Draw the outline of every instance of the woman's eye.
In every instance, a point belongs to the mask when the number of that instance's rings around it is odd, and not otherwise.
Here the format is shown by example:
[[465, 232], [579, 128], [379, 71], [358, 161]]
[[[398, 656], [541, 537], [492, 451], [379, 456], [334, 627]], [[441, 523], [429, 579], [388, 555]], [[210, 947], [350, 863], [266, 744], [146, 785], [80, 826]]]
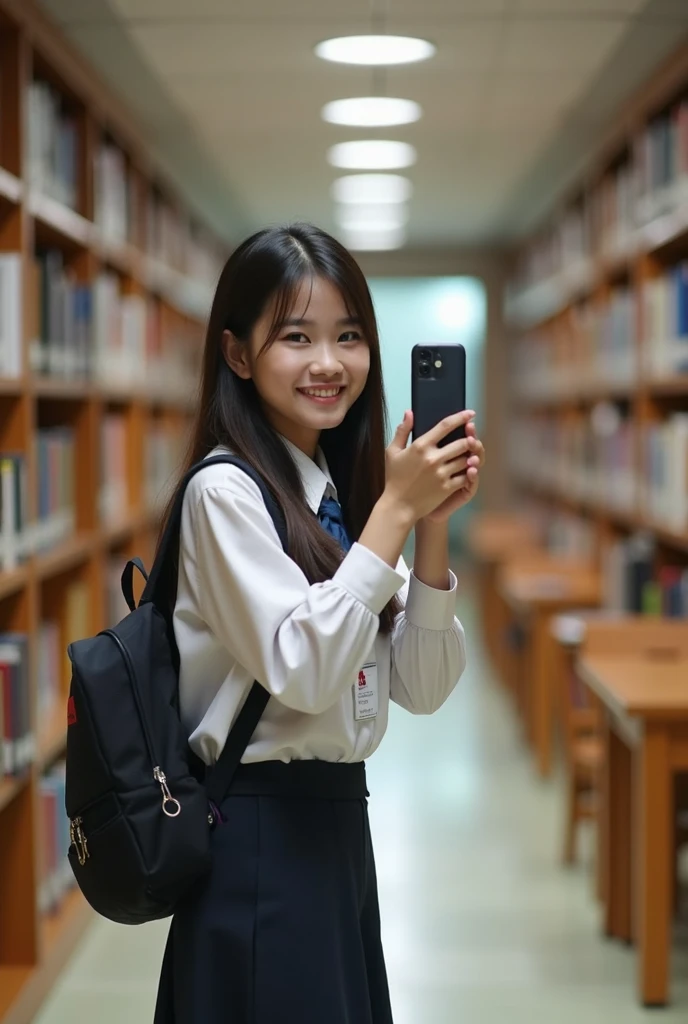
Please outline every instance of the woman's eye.
[[302, 333], [295, 332], [286, 336], [285, 340], [295, 342], [299, 342], [308, 341], [307, 337]]
[[342, 342], [348, 342], [357, 341], [361, 340], [361, 336], [360, 332], [356, 331], [346, 332], [340, 336], [339, 341]]

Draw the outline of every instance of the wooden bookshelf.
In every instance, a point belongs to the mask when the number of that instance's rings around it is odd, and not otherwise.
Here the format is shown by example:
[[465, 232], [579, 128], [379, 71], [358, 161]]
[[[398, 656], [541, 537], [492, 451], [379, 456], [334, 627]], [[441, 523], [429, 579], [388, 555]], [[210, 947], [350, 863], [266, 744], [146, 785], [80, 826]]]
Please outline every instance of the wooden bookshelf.
[[622, 111], [585, 171], [541, 227], [514, 255], [513, 271], [504, 309], [512, 336], [512, 416], [509, 459], [514, 485], [520, 496], [555, 523], [559, 517], [572, 517], [589, 524], [600, 562], [610, 547], [645, 534], [653, 545], [655, 572], [688, 568], [688, 44], [684, 43]]
[[[136, 553], [150, 563], [163, 493], [183, 454], [192, 413], [204, 328], [226, 246], [195, 218], [152, 157], [143, 131], [90, 67], [31, 0], [0, 0], [0, 275], [13, 275], [15, 300], [0, 326], [0, 465], [23, 485], [15, 498], [21, 547], [0, 531], [0, 632], [27, 635], [30, 732], [33, 738], [31, 763], [18, 775], [0, 775], [0, 1024], [29, 1024], [93, 915], [76, 888], [54, 898], [49, 913], [40, 897], [45, 846], [44, 777], [63, 756], [66, 744], [67, 642], [106, 627], [113, 613], [112, 589], [126, 559]], [[43, 145], [49, 131], [61, 145]], [[60, 161], [45, 158], [59, 151]]]

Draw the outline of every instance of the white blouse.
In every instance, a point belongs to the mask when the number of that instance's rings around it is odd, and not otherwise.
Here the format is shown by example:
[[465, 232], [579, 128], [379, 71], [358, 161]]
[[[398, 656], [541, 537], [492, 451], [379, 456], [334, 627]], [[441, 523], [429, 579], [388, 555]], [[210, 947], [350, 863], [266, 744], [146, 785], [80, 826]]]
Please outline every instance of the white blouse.
[[[448, 592], [429, 588], [408, 572], [402, 558], [396, 571], [362, 545], [355, 543], [330, 581], [312, 585], [284, 551], [256, 483], [232, 465], [214, 465], [197, 473], [187, 488], [183, 506], [177, 600], [174, 613], [174, 629], [180, 655], [180, 712], [193, 749], [208, 764], [213, 764], [255, 679], [273, 694], [242, 761], [309, 759], [355, 762], [365, 759], [378, 747], [387, 727], [389, 698], [414, 714], [431, 714], [441, 706], [455, 686], [465, 666], [465, 632], [454, 614], [457, 580], [452, 573]], [[303, 481], [308, 504], [316, 514], [324, 495], [337, 496], [321, 451], [316, 462], [286, 441]], [[374, 662], [377, 666], [377, 716], [365, 718], [356, 712], [359, 669]], [[405, 605], [389, 635], [379, 633], [379, 614], [396, 591]]]

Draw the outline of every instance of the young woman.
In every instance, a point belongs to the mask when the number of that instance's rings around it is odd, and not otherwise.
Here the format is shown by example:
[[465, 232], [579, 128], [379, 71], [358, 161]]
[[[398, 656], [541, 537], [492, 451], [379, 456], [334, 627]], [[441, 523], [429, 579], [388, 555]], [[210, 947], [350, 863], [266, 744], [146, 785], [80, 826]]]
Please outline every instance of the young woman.
[[[212, 834], [214, 867], [179, 909], [171, 925], [158, 996], [155, 1024], [390, 1024], [392, 1017], [381, 939], [375, 869], [368, 820], [364, 761], [377, 749], [386, 729], [390, 698], [414, 714], [431, 714], [444, 703], [464, 669], [464, 631], [454, 615], [457, 580], [448, 568], [448, 519], [476, 493], [483, 449], [467, 411], [408, 445], [413, 418], [408, 412], [385, 453], [385, 409], [378, 335], [371, 297], [359, 266], [339, 242], [310, 225], [258, 232], [238, 248], [224, 267], [213, 304], [205, 348], [201, 397], [189, 465], [213, 453], [232, 452], [260, 472], [283, 510], [290, 542], [286, 555], [255, 483], [238, 467], [216, 464], [196, 474], [184, 499], [174, 626], [180, 654], [180, 706], [192, 748], [209, 767], [216, 761], [254, 679], [272, 696], [242, 761]], [[400, 555], [411, 530], [415, 530], [414, 568], [410, 575]], [[467, 439], [438, 448], [438, 442], [459, 424], [467, 424]]]

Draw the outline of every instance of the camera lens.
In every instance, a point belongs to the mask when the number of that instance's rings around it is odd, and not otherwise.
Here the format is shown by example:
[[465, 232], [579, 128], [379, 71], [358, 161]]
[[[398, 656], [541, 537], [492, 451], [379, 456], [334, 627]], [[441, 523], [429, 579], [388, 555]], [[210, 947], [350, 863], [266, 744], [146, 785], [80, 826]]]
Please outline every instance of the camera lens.
[[430, 372], [430, 367], [429, 363], [423, 362], [419, 366], [419, 375], [423, 377], [429, 376]]
[[419, 357], [421, 364], [424, 362], [429, 363], [432, 357], [431, 351], [427, 349], [421, 349], [419, 353]]

